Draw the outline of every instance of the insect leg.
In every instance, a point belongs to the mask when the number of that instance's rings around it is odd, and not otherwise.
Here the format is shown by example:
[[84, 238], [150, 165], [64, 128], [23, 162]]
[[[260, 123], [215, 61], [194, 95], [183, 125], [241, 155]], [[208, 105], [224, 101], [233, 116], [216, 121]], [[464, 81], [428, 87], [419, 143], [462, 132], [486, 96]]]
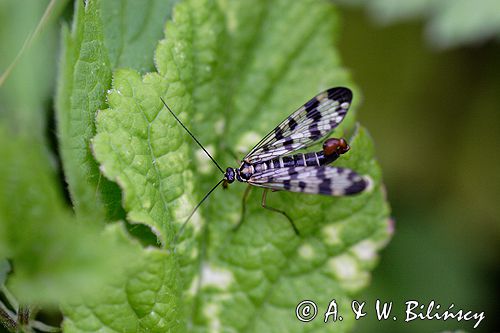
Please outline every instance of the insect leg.
[[234, 227], [234, 231], [238, 230], [244, 221], [245, 214], [246, 210], [246, 202], [248, 198], [248, 196], [252, 188], [251, 184], [250, 186], [249, 184], [246, 189], [242, 198], [242, 208], [240, 220], [236, 226]]
[[281, 214], [285, 216], [288, 220], [292, 226], [293, 229], [296, 234], [299, 235], [299, 232], [297, 228], [292, 220], [287, 213], [283, 211], [266, 205], [266, 203], [267, 193], [268, 189], [264, 189], [261, 203], [262, 207], [267, 209]]

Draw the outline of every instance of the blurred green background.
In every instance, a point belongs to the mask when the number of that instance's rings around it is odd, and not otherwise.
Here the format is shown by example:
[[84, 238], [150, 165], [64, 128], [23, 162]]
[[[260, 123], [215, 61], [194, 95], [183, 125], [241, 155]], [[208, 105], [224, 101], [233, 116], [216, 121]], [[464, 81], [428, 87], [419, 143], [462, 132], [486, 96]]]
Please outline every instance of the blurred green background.
[[[470, 331], [487, 332], [500, 330], [499, 310], [500, 280], [499, 168], [500, 116], [500, 16], [500, 5], [493, 1], [477, 1], [471, 10], [445, 9], [451, 1], [413, 1], [400, 5], [393, 1], [374, 1], [368, 6], [357, 0], [355, 6], [339, 5], [343, 23], [338, 44], [346, 68], [350, 70], [363, 95], [354, 97], [363, 100], [357, 117], [370, 131], [376, 143], [378, 159], [384, 170], [384, 178], [395, 221], [395, 236], [381, 255], [380, 264], [373, 274], [373, 283], [359, 299], [393, 301], [402, 314], [404, 302], [413, 298], [422, 302], [434, 300], [445, 308], [451, 303], [464, 310], [485, 311], [486, 317], [478, 329], [472, 330], [472, 323], [451, 321], [377, 322], [372, 315], [360, 321], [355, 332], [436, 332], [454, 327]], [[50, 144], [55, 152], [55, 131], [53, 117], [53, 98], [58, 55], [59, 22], [64, 19], [69, 21], [73, 4], [66, 1], [56, 1], [55, 6], [39, 34], [0, 89], [0, 121], [9, 127]], [[2, 74], [21, 48], [28, 35], [34, 31], [49, 2], [34, 0], [23, 4], [1, 0], [0, 5], [0, 67]], [[462, 18], [470, 16], [476, 17], [472, 23]]]
[[[475, 331], [487, 332], [500, 331], [499, 308], [500, 282], [500, 208], [500, 156], [499, 152], [500, 130], [500, 43], [487, 35], [483, 39], [449, 46], [436, 40], [426, 18], [419, 16], [415, 18], [385, 22], [370, 9], [363, 7], [341, 7], [343, 26], [339, 47], [344, 63], [363, 92], [363, 102], [358, 112], [358, 119], [370, 130], [377, 147], [377, 155], [383, 169], [387, 193], [395, 222], [394, 238], [382, 253], [380, 264], [373, 273], [373, 283], [363, 296], [371, 300], [378, 299], [395, 302], [395, 309], [404, 309], [404, 301], [415, 299], [425, 303], [434, 300], [446, 309], [451, 303], [455, 303], [455, 308], [485, 311], [487, 317]], [[436, 332], [453, 327], [473, 331], [471, 323], [457, 323], [437, 321], [391, 322], [378, 322], [371, 317], [359, 322], [358, 332]]]

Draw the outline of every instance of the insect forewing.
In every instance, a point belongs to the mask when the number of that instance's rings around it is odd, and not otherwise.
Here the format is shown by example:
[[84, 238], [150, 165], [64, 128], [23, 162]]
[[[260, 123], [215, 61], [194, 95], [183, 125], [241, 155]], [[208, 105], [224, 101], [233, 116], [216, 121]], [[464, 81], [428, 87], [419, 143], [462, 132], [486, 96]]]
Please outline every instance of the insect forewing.
[[287, 190], [287, 191], [338, 196], [357, 194], [370, 188], [372, 183], [371, 179], [366, 176], [362, 176], [350, 169], [337, 167], [323, 166], [308, 166], [304, 167], [297, 167], [270, 169], [263, 172], [254, 174], [247, 182], [252, 185], [277, 190]]
[[262, 162], [278, 156], [285, 155], [302, 148], [308, 147], [329, 133], [342, 122], [350, 106], [352, 99], [352, 93], [350, 89], [342, 87], [337, 87], [326, 90], [314, 97], [288, 117], [272, 131], [267, 135], [247, 154], [243, 160], [249, 163]]

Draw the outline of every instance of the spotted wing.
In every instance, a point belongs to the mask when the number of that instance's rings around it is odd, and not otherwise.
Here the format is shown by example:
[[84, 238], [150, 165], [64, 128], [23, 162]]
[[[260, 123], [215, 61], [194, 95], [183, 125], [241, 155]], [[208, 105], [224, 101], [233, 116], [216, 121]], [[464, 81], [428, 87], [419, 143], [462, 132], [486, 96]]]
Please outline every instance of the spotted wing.
[[350, 89], [342, 87], [331, 88], [317, 95], [288, 117], [272, 131], [267, 135], [247, 154], [243, 160], [249, 163], [259, 162], [268, 160], [278, 156], [288, 154], [296, 150], [307, 147], [315, 142], [325, 136], [341, 123], [347, 112], [352, 100], [352, 93]]
[[252, 185], [277, 190], [285, 190], [295, 192], [299, 192], [337, 196], [352, 195], [362, 192], [370, 188], [372, 184], [372, 180], [366, 176], [362, 176], [351, 170], [346, 168], [323, 166], [306, 166], [304, 167], [293, 167], [287, 168], [269, 169], [263, 172], [254, 174], [247, 182]]

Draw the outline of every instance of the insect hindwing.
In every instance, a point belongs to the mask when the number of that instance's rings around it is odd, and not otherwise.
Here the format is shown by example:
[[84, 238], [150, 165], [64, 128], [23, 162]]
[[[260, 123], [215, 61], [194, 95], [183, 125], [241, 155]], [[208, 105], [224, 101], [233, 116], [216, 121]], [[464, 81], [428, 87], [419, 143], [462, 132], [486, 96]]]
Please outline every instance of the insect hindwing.
[[264, 172], [255, 174], [249, 179], [248, 183], [252, 185], [277, 190], [285, 190], [294, 192], [298, 192], [339, 196], [356, 194], [370, 187], [372, 182], [369, 177], [359, 175], [351, 169], [325, 166], [311, 166], [309, 167], [297, 167], [274, 169], [268, 170]]

